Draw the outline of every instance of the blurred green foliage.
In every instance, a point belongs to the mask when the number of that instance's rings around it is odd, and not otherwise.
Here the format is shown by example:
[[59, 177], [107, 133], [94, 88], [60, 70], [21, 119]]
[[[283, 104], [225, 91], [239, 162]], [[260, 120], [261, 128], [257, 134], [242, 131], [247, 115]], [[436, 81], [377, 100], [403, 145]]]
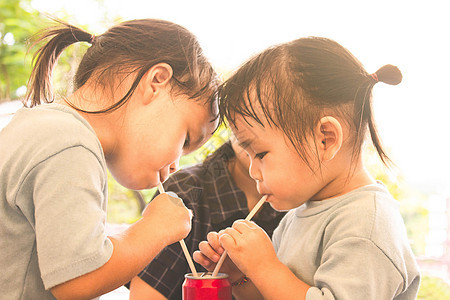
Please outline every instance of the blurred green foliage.
[[[30, 4], [31, 0], [2, 0], [0, 3], [0, 102], [15, 100], [21, 98], [25, 93], [28, 80], [31, 73], [32, 65], [32, 59], [35, 51], [41, 44], [35, 44], [34, 36], [41, 29], [55, 23], [48, 15], [42, 14], [32, 8]], [[63, 52], [58, 61], [58, 64], [53, 73], [53, 82], [56, 95], [66, 95], [72, 91], [72, 80], [77, 67], [82, 56], [87, 48], [87, 44], [83, 43], [78, 43], [69, 47]]]
[[140, 213], [141, 207], [140, 200], [136, 194], [137, 192], [127, 189], [116, 182], [112, 176], [108, 171], [108, 200], [107, 221], [111, 223], [132, 223], [136, 221], [140, 218]]
[[19, 88], [26, 85], [31, 69], [31, 57], [26, 55], [26, 48], [27, 40], [32, 34], [38, 30], [41, 17], [39, 13], [31, 8], [29, 0], [2, 0], [0, 3], [0, 102], [19, 98], [22, 95], [15, 93]]
[[450, 299], [450, 286], [446, 282], [439, 278], [435, 277], [427, 276], [423, 276], [421, 282], [420, 289], [417, 298], [419, 300], [446, 300]]

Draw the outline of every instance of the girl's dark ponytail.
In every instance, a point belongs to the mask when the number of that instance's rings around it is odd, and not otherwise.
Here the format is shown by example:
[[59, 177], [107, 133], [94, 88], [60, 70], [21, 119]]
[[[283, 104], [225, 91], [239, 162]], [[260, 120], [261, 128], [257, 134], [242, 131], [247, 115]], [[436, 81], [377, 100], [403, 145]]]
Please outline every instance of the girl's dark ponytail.
[[143, 76], [154, 65], [160, 63], [166, 63], [172, 67], [171, 92], [175, 94], [184, 94], [194, 101], [200, 101], [215, 107], [217, 100], [215, 94], [219, 81], [218, 77], [211, 64], [204, 54], [196, 37], [187, 29], [169, 21], [154, 19], [140, 19], [122, 22], [112, 27], [97, 37], [79, 28], [58, 20], [56, 26], [43, 31], [37, 34], [37, 42], [47, 41], [45, 45], [38, 50], [34, 57], [35, 64], [28, 85], [28, 90], [25, 101], [25, 105], [34, 106], [44, 102], [53, 102], [53, 97], [51, 79], [52, 71], [60, 55], [64, 49], [74, 43], [82, 41], [92, 44], [83, 56], [75, 74], [73, 85], [75, 91], [88, 83], [100, 88], [111, 87], [120, 84], [126, 76], [134, 78], [132, 83], [125, 95], [114, 94], [112, 98], [106, 97], [101, 109], [93, 111], [88, 111], [67, 103], [80, 112], [95, 114], [109, 113], [119, 108], [127, 102], [131, 97]]
[[59, 25], [38, 32], [33, 38], [34, 42], [32, 46], [43, 41], [47, 41], [42, 47], [37, 50], [33, 57], [34, 66], [28, 84], [27, 93], [24, 102], [25, 105], [31, 107], [41, 104], [43, 102], [48, 103], [53, 101], [52, 80], [52, 75], [53, 69], [59, 57], [65, 48], [77, 42], [92, 42], [92, 35], [84, 30], [66, 23], [60, 20], [55, 20]]

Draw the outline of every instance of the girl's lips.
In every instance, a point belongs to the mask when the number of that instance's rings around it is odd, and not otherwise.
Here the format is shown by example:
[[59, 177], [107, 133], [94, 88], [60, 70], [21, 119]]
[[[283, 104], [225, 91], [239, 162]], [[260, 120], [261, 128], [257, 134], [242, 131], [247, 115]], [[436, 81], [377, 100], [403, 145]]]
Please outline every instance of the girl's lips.
[[162, 168], [159, 172], [159, 179], [161, 183], [164, 183], [167, 179], [169, 177], [169, 173], [165, 172]]

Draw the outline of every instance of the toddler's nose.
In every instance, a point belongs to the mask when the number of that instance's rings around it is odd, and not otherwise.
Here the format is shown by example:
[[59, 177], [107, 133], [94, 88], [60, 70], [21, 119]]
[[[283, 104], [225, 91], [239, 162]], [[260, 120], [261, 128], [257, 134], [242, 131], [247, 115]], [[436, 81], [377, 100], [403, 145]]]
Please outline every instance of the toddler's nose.
[[249, 174], [251, 178], [258, 182], [263, 180], [262, 174], [261, 173], [257, 162], [256, 162], [252, 159], [250, 162], [249, 170]]

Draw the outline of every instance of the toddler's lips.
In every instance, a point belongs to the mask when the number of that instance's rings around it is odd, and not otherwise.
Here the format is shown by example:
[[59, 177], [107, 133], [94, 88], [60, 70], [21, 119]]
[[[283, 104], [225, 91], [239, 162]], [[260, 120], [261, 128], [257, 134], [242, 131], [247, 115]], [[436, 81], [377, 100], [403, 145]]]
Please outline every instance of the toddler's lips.
[[265, 194], [267, 196], [266, 201], [267, 203], [269, 199], [272, 195], [269, 193], [263, 192], [261, 193], [260, 191], [260, 194], [264, 196]]

